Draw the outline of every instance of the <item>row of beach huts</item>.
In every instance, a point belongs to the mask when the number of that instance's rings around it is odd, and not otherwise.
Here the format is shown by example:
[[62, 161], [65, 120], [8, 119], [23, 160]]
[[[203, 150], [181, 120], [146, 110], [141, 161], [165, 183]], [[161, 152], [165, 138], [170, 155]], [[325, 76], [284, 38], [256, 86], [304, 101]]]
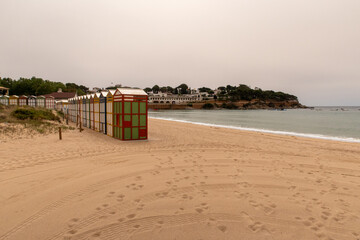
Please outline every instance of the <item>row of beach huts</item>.
[[[49, 99], [53, 100], [52, 106], [48, 99], [49, 98], [35, 97], [24, 98], [18, 97], [15, 101], [13, 96], [8, 97], [8, 105], [17, 105], [22, 106], [27, 105], [35, 107], [43, 107], [51, 109], [56, 109], [63, 112], [67, 119], [79, 125], [121, 140], [144, 140], [148, 138], [148, 95], [141, 89], [119, 88], [115, 90], [101, 91], [103, 92], [79, 96], [65, 100], [55, 101], [53, 97]], [[38, 100], [44, 99], [44, 103]], [[1, 100], [0, 103], [4, 104]]]
[[42, 107], [50, 109], [54, 109], [55, 107], [55, 98], [51, 96], [47, 97], [43, 96], [28, 96], [30, 97], [23, 95], [24, 96], [11, 95], [13, 96], [2, 95], [4, 96], [0, 96], [0, 104], [6, 105], [27, 106], [38, 107]]

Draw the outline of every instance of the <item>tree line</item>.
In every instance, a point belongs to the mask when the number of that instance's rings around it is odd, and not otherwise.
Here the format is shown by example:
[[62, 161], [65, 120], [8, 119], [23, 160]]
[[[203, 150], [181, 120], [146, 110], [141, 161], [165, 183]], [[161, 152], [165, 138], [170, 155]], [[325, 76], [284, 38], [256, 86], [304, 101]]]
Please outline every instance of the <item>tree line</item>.
[[222, 86], [217, 89], [221, 91], [218, 94], [218, 98], [233, 101], [245, 100], [250, 101], [254, 99], [265, 100], [288, 101], [295, 100], [293, 101], [298, 101], [297, 97], [293, 95], [281, 92], [276, 92], [272, 90], [267, 90], [263, 91], [262, 89], [258, 88], [253, 89], [246, 85], [242, 84], [238, 85], [240, 86], [235, 86], [227, 85], [226, 87]]
[[59, 88], [61, 88], [63, 92], [76, 92], [80, 95], [84, 95], [90, 89], [85, 86], [72, 83], [67, 83], [55, 82], [48, 80], [44, 80], [41, 78], [33, 77], [31, 78], [21, 78], [16, 80], [9, 78], [0, 78], [0, 86], [6, 87], [10, 89], [9, 92], [10, 95], [34, 95], [36, 96], [43, 95], [58, 91]]

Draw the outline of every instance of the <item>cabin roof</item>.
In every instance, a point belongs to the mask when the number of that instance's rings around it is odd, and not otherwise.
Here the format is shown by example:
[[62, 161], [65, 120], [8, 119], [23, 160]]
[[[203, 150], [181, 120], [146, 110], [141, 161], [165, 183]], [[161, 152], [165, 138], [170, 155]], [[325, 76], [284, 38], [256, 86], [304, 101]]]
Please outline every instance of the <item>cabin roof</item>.
[[114, 94], [116, 90], [109, 90], [106, 95], [107, 97], [109, 94], [114, 95]]
[[101, 91], [99, 96], [104, 97], [106, 97], [108, 93], [108, 91]]
[[120, 92], [120, 94], [127, 95], [147, 95], [147, 94], [144, 90], [140, 89], [124, 88], [117, 88], [116, 92]]

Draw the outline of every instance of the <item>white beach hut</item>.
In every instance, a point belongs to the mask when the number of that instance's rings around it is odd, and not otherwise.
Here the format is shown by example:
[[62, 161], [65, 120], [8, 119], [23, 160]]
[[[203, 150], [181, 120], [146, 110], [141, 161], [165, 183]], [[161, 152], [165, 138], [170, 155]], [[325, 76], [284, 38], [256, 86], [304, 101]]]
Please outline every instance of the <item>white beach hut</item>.
[[32, 96], [34, 95], [30, 96], [29, 95], [28, 101], [28, 105], [32, 107], [36, 107], [37, 106], [36, 103], [36, 96]]

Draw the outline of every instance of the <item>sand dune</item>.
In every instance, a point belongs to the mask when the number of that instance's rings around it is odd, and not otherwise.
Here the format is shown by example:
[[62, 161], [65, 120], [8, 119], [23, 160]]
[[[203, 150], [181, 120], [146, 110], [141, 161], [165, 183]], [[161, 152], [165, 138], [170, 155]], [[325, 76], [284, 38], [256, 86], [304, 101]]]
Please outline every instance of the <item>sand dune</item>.
[[90, 130], [65, 132], [60, 142], [56, 134], [25, 139], [9, 140], [0, 144], [0, 239], [196, 239], [360, 239], [360, 145], [356, 144], [265, 134], [172, 122], [150, 119], [149, 141], [122, 142]]

